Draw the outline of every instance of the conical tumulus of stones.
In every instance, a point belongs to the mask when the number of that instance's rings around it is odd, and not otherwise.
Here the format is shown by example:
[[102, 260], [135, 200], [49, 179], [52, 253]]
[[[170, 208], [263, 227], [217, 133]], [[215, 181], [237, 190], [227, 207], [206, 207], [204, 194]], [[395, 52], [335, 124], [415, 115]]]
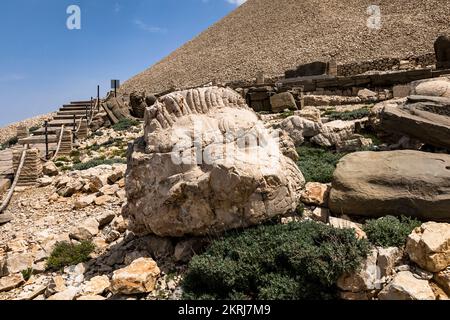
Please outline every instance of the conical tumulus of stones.
[[292, 141], [275, 131], [268, 131], [255, 113], [235, 91], [227, 88], [207, 87], [171, 93], [162, 97], [151, 107], [145, 109], [145, 136], [136, 141], [129, 151], [126, 189], [128, 202], [123, 211], [123, 215], [130, 220], [130, 228], [137, 234], [155, 234], [161, 236], [181, 237], [187, 235], [199, 236], [257, 224], [279, 215], [294, 211], [299, 203], [300, 193], [305, 183], [304, 178], [294, 161], [282, 153], [292, 155]]

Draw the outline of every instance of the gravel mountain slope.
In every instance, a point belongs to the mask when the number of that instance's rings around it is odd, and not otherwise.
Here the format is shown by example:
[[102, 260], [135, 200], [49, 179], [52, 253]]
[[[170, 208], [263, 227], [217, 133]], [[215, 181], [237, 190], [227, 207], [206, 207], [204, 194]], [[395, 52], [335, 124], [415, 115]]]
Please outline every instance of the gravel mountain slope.
[[[450, 32], [450, 0], [405, 1], [401, 0], [276, 0], [248, 0], [245, 4], [162, 60], [125, 83], [122, 89], [126, 92], [137, 90], [156, 92], [166, 90], [172, 85], [180, 87], [196, 86], [213, 80], [226, 81], [254, 78], [259, 69], [270, 76], [282, 74], [286, 70], [299, 64], [324, 59], [334, 59], [339, 63], [365, 60], [382, 57], [401, 58], [433, 51], [433, 43], [437, 36]], [[367, 28], [368, 7], [375, 4], [381, 8], [381, 30]]]

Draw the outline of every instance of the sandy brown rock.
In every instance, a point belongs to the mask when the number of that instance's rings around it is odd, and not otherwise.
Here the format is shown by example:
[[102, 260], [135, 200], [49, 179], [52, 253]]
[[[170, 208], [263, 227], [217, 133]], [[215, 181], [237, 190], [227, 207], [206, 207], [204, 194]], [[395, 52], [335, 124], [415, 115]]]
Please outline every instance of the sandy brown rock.
[[331, 189], [331, 187], [325, 184], [317, 183], [307, 183], [303, 192], [302, 191], [301, 200], [306, 204], [327, 207], [328, 203], [329, 194]]
[[450, 219], [450, 169], [450, 155], [426, 153], [415, 151], [392, 151], [390, 152], [359, 152], [348, 155], [340, 161], [334, 174], [329, 204], [330, 209], [335, 213], [376, 217], [388, 215], [403, 215], [433, 219]]
[[161, 98], [159, 102], [146, 110], [144, 140], [135, 142], [128, 165], [126, 190], [128, 201], [122, 214], [130, 221], [130, 228], [138, 234], [152, 233], [161, 236], [181, 237], [186, 235], [199, 236], [236, 228], [247, 227], [294, 210], [299, 202], [299, 192], [304, 185], [304, 178], [294, 161], [283, 155], [278, 136], [274, 137], [237, 93], [230, 89], [207, 87], [173, 93]]
[[116, 293], [127, 294], [151, 293], [154, 290], [157, 278], [160, 274], [160, 270], [157, 265], [156, 262], [148, 258], [141, 258], [136, 260], [130, 265], [127, 267], [114, 272], [111, 282], [111, 290]]
[[445, 223], [427, 222], [412, 232], [407, 241], [406, 251], [412, 261], [418, 264], [422, 268], [431, 272], [439, 272], [450, 266], [450, 224]]
[[428, 281], [415, 278], [411, 272], [405, 271], [397, 274], [394, 278], [394, 280], [379, 293], [378, 298], [381, 300], [435, 300], [435, 296], [431, 287], [428, 282]]

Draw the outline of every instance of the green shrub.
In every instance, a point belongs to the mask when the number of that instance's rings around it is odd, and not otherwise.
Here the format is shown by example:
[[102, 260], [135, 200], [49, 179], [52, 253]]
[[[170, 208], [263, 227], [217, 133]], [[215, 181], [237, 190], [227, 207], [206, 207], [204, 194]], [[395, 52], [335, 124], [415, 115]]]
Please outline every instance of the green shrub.
[[320, 148], [308, 146], [302, 146], [297, 149], [300, 159], [297, 163], [303, 174], [307, 182], [313, 182], [328, 183], [332, 181], [333, 176], [336, 166], [340, 159], [346, 155], [346, 153], [334, 153], [330, 151]]
[[112, 127], [115, 131], [125, 131], [131, 128], [140, 124], [140, 122], [134, 119], [125, 118], [123, 119], [122, 119]]
[[341, 112], [338, 112], [334, 110], [330, 110], [325, 112], [325, 116], [327, 116], [331, 121], [337, 120], [348, 121], [352, 120], [361, 119], [369, 116], [370, 114], [370, 110], [366, 107], [367, 108], [362, 108], [357, 110]]
[[70, 159], [66, 158], [68, 157], [62, 156], [64, 157], [59, 157], [54, 161], [59, 162], [70, 162]]
[[389, 247], [400, 247], [405, 245], [407, 237], [410, 235], [413, 230], [421, 225], [420, 221], [403, 216], [399, 218], [392, 216], [388, 216], [375, 220], [368, 220], [364, 226], [364, 230], [366, 233], [370, 242], [376, 246]]
[[27, 281], [31, 278], [34, 273], [34, 270], [31, 268], [27, 268], [29, 269], [26, 269], [22, 271], [21, 272], [22, 275], [24, 280]]
[[290, 110], [288, 111], [284, 111], [281, 115], [282, 118], [288, 118], [295, 115], [294, 111]]
[[293, 223], [285, 225], [266, 225], [246, 230], [240, 233], [232, 232], [226, 235], [223, 239], [214, 241], [205, 253], [194, 257], [190, 263], [183, 282], [184, 295], [185, 299], [312, 299], [331, 299], [337, 297], [336, 281], [343, 273], [356, 271], [367, 256], [369, 245], [366, 240], [358, 240], [352, 230], [336, 229], [326, 225], [313, 222]]
[[50, 256], [47, 262], [47, 270], [60, 270], [67, 266], [74, 265], [84, 262], [89, 261], [89, 255], [95, 250], [95, 246], [92, 242], [84, 241], [77, 245], [66, 242], [57, 243]]
[[72, 152], [71, 150], [70, 156], [73, 157], [79, 157], [81, 156], [81, 152], [78, 150], [73, 150]]
[[102, 165], [110, 165], [118, 163], [126, 163], [126, 159], [104, 159], [104, 156], [103, 158], [99, 158], [93, 159], [85, 163], [79, 163], [75, 164], [72, 168], [72, 170], [77, 171], [81, 171], [96, 167]]
[[32, 126], [29, 130], [30, 133], [32, 133], [38, 130], [43, 126], [40, 125], [35, 125], [37, 126]]
[[17, 136], [15, 137], [10, 138], [7, 142], [3, 143], [0, 148], [1, 150], [9, 148], [17, 144], [18, 142], [18, 138]]

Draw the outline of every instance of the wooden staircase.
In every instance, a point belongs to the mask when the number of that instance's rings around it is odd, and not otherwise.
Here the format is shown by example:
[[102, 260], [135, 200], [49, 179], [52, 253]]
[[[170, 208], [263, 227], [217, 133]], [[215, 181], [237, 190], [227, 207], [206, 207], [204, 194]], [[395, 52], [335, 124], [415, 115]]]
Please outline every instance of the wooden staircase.
[[[52, 121], [48, 122], [47, 132], [48, 138], [48, 143], [58, 143], [58, 138], [57, 133], [63, 125], [67, 129], [77, 129], [81, 120], [86, 120], [86, 117], [90, 118], [91, 112], [96, 115], [98, 111], [90, 101], [76, 101], [62, 106], [54, 117]], [[33, 145], [46, 143], [45, 136], [46, 131], [44, 127], [32, 132], [32, 136], [21, 139], [19, 139], [19, 144], [23, 145], [28, 144]]]

